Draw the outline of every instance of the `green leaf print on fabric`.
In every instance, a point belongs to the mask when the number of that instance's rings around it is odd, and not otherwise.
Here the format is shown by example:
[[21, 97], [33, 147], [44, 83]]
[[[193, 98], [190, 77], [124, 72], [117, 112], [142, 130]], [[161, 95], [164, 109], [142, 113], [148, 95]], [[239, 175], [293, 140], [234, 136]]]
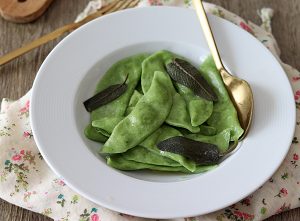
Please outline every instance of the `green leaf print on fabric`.
[[99, 217], [95, 212], [92, 216], [92, 214], [95, 210], [95, 208], [93, 208], [90, 213], [89, 211], [88, 213], [87, 209], [84, 209], [84, 211], [81, 215], [80, 213], [80, 217], [79, 220], [82, 221], [99, 221]]
[[290, 161], [295, 167], [295, 168], [299, 165], [297, 165], [299, 158], [298, 154], [294, 153], [293, 155], [293, 159]]
[[32, 138], [33, 137], [33, 133], [31, 129], [31, 132], [24, 132], [22, 136], [25, 138]]
[[261, 214], [266, 215], [268, 211], [267, 212], [267, 208], [263, 207], [261, 209]]
[[78, 203], [79, 197], [78, 195], [74, 195], [72, 198], [71, 204], [75, 204]]
[[60, 204], [62, 208], [63, 207], [64, 207], [65, 204], [64, 204], [66, 200], [63, 198], [64, 196], [65, 195], [61, 194], [58, 196], [58, 200], [59, 199], [62, 201], [57, 201], [57, 204]]
[[294, 137], [292, 141], [293, 144], [298, 144], [299, 142], [297, 137]]
[[43, 160], [43, 157], [40, 152], [38, 154], [40, 159]]
[[300, 102], [295, 102], [296, 106], [297, 109], [300, 110]]
[[20, 153], [22, 156], [23, 154], [23, 162], [28, 161], [30, 165], [36, 165], [36, 162], [34, 161], [35, 159], [35, 155], [32, 155], [32, 151], [26, 151], [26, 153], [23, 149]]
[[5, 98], [4, 101], [7, 102], [14, 102], [14, 100]]
[[186, 217], [185, 219], [184, 217], [184, 221], [196, 221], [196, 217]]
[[[24, 179], [27, 179], [27, 175], [24, 173], [29, 173], [29, 169], [27, 168], [30, 166], [23, 166], [26, 164], [22, 163], [20, 164], [8, 162], [8, 160], [4, 163], [8, 163], [8, 166], [4, 167], [4, 170], [1, 175], [1, 182], [4, 181], [6, 181], [6, 175], [8, 175], [8, 173], [12, 173], [16, 174], [16, 182], [21, 185], [22, 185], [26, 192], [28, 189], [28, 182]], [[13, 156], [13, 159], [17, 159], [21, 158], [20, 155], [17, 155]], [[19, 192], [19, 185], [15, 185], [16, 189], [15, 192]]]
[[[4, 126], [0, 131], [0, 136], [11, 136], [10, 132], [9, 134], [8, 132], [10, 129], [16, 126], [17, 125], [13, 124], [10, 126]], [[6, 130], [7, 132], [5, 132]]]
[[225, 18], [225, 13], [223, 13], [221, 7], [217, 6], [215, 6], [216, 10], [210, 9], [210, 12], [213, 14], [218, 16], [222, 18]]
[[250, 204], [250, 200], [246, 198], [241, 201], [241, 205], [245, 205], [249, 206]]
[[263, 205], [267, 205], [265, 202], [265, 197], [262, 201]]
[[52, 213], [52, 209], [50, 208], [47, 209], [46, 208], [42, 214], [44, 214], [42, 215], [48, 216]]
[[287, 190], [284, 188], [282, 188], [277, 195], [273, 196], [276, 197], [282, 197], [280, 196], [286, 197], [288, 194]]
[[192, 5], [192, 1], [190, 0], [184, 2], [187, 8], [188, 7]]
[[283, 173], [285, 174], [281, 175], [281, 178], [284, 179], [284, 180], [289, 178], [289, 174], [287, 173]]
[[239, 209], [234, 207], [235, 205], [234, 203], [234, 205], [229, 208], [231, 209], [225, 209], [225, 213], [221, 214], [221, 215], [216, 217], [217, 220], [222, 221], [226, 218], [232, 221], [251, 221], [255, 219], [255, 215], [253, 215], [246, 213], [238, 211]]
[[35, 191], [31, 192], [24, 193], [23, 201], [26, 202], [28, 202], [29, 198], [30, 200], [31, 195], [35, 195], [38, 193]]
[[70, 211], [69, 211], [65, 214], [67, 215], [63, 218], [62, 217], [60, 221], [69, 221], [70, 213]]
[[291, 209], [291, 204], [288, 205], [290, 206], [286, 206], [286, 203], [284, 203], [283, 206], [282, 206], [277, 210], [275, 214], [279, 214], [280, 213]]

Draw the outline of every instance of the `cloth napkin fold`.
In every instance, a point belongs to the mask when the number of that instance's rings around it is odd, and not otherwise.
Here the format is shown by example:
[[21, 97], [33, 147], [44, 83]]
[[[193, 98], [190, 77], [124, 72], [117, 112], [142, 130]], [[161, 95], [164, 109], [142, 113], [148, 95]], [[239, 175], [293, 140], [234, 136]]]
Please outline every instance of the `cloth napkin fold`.
[[[153, 220], [112, 211], [96, 204], [84, 198], [71, 189], [58, 177], [52, 171], [45, 162], [36, 145], [29, 120], [30, 91], [18, 101], [2, 99], [0, 118], [0, 172], [1, 176], [0, 189], [0, 197], [8, 202], [45, 215], [60, 221], [71, 221], [75, 220], [86, 221], [125, 221], [129, 220], [136, 221]], [[296, 126], [295, 134], [289, 151], [281, 166], [276, 172], [266, 183], [253, 193], [244, 199], [228, 207], [210, 214], [197, 217], [185, 217], [171, 220], [185, 221], [208, 220], [262, 220], [272, 215], [300, 206], [299, 192], [300, 188], [300, 172], [298, 168], [298, 164], [300, 151], [298, 137], [300, 133], [299, 128], [300, 122], [295, 122]], [[274, 54], [284, 69], [291, 83], [295, 98], [295, 105], [297, 109], [297, 120], [299, 120], [300, 98], [300, 73], [292, 67], [281, 62], [279, 58], [280, 52], [275, 39], [271, 32], [271, 20], [273, 13], [272, 9], [264, 8], [258, 13], [262, 20], [262, 25], [258, 26], [241, 18], [219, 6], [204, 2], [205, 11], [230, 21], [252, 34]], [[163, 5], [194, 8], [191, 0], [141, 0], [138, 7], [157, 5]], [[103, 1], [96, 0], [90, 2], [85, 10], [77, 17], [77, 21], [83, 18], [90, 13], [94, 12], [103, 6]], [[245, 180], [246, 184], [252, 180]]]

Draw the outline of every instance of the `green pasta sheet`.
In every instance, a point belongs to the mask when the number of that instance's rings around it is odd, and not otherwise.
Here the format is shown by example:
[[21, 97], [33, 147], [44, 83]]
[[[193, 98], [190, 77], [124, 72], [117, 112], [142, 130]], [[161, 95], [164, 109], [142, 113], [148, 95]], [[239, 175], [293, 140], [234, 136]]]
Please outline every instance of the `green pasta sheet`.
[[[114, 64], [106, 73], [100, 81], [96, 89], [95, 94], [96, 94], [110, 86], [123, 83], [128, 72], [129, 73], [127, 81], [126, 80], [127, 87], [126, 91], [120, 96], [114, 100], [105, 105], [99, 107], [91, 112], [91, 121], [92, 121], [106, 117], [116, 116], [117, 117], [124, 116], [129, 100], [137, 84], [140, 80], [142, 69], [142, 62], [150, 55], [146, 54], [142, 54], [126, 58]], [[94, 129], [88, 125], [85, 130], [85, 134], [94, 134]]]
[[140, 80], [137, 85], [135, 89], [137, 91], [141, 94], [144, 95], [141, 84], [141, 80]]
[[134, 107], [137, 103], [143, 96], [143, 94], [142, 94], [136, 90], [135, 89], [131, 97], [129, 102], [128, 107]]
[[105, 117], [118, 116], [116, 117], [124, 116], [125, 111], [136, 86], [141, 78], [142, 68], [142, 62], [150, 55], [146, 54], [137, 55], [130, 57], [126, 58], [115, 63], [106, 73], [100, 81], [96, 89], [95, 94], [96, 94], [110, 86], [120, 84], [125, 80], [127, 73], [129, 74], [126, 82], [127, 88], [125, 92], [120, 96], [114, 100], [105, 105], [99, 107], [91, 112], [91, 120], [93, 121]]
[[[178, 92], [184, 99], [185, 100], [190, 117], [192, 126], [198, 126], [202, 124], [209, 118], [212, 113], [213, 107], [213, 103], [214, 102], [205, 100], [195, 95], [193, 91], [183, 85], [180, 84], [176, 82], [174, 82], [174, 84]], [[163, 58], [164, 66], [166, 67], [169, 63], [173, 62], [171, 58], [178, 58], [183, 59], [187, 61], [186, 59], [171, 52], [164, 50], [160, 52], [163, 54]]]
[[171, 166], [182, 166], [181, 164], [171, 159], [161, 156], [150, 151], [140, 146], [137, 146], [123, 153], [122, 154], [125, 159], [137, 162], [143, 163], [156, 165]]
[[[192, 171], [194, 171], [196, 166], [195, 162], [184, 156], [178, 154], [162, 151], [159, 150], [156, 146], [158, 143], [166, 139], [177, 136], [183, 136], [181, 132], [167, 125], [163, 125], [154, 132], [143, 140], [138, 146], [128, 150], [123, 154], [125, 154], [129, 151], [135, 149], [140, 149], [136, 147], [144, 148], [148, 151], [150, 158], [152, 153], [169, 160], [174, 161]], [[120, 118], [119, 119], [111, 118], [106, 118], [99, 120], [93, 122], [95, 127], [104, 134], [109, 137], [112, 133]], [[188, 134], [190, 132], [185, 129], [181, 128], [182, 130], [186, 130]], [[149, 159], [144, 159], [148, 162]], [[147, 152], [141, 150], [145, 153]], [[146, 158], [147, 156], [144, 154]], [[139, 150], [134, 150], [137, 151]], [[134, 152], [129, 152], [132, 153]]]
[[216, 134], [216, 129], [213, 127], [212, 126], [200, 125], [200, 131], [199, 133], [203, 135], [210, 136], [212, 136]]
[[207, 136], [200, 134], [184, 134], [184, 137], [197, 141], [214, 144], [218, 146], [220, 150], [220, 153], [224, 152], [228, 149], [229, 145], [230, 137], [230, 129], [226, 129], [224, 130], [218, 134], [213, 136]]
[[170, 125], [172, 126], [185, 128], [193, 133], [197, 133], [200, 132], [200, 128], [197, 126], [193, 126], [192, 124], [190, 115], [189, 115], [187, 106], [185, 101], [179, 93], [175, 93], [173, 96], [173, 106], [165, 122]]
[[190, 171], [195, 171], [196, 167], [196, 163], [190, 159], [182, 155], [177, 154], [160, 150], [156, 147], [158, 143], [169, 138], [177, 136], [184, 136], [180, 132], [172, 127], [169, 126], [164, 124], [157, 130], [140, 143], [139, 145], [156, 154], [162, 156], [166, 157], [175, 161], [179, 163]]
[[[142, 89], [144, 94], [150, 89], [154, 75], [155, 70], [156, 71], [160, 71], [166, 73], [167, 73], [163, 62], [163, 53], [160, 51], [154, 54], [153, 54], [143, 61], [142, 66], [141, 85]], [[173, 87], [172, 90], [172, 95], [176, 93], [175, 89]]]
[[106, 117], [98, 120], [92, 121], [92, 125], [96, 130], [97, 131], [107, 137], [109, 137], [114, 129], [119, 123], [120, 122], [125, 118], [123, 117]]
[[214, 169], [218, 167], [218, 165], [202, 166], [197, 166], [194, 171], [190, 171], [184, 167], [180, 166], [176, 167], [175, 165], [174, 167], [158, 165], [148, 164], [127, 160], [121, 155], [123, 154], [113, 154], [111, 155], [106, 157], [107, 159], [107, 164], [112, 167], [116, 169], [128, 171], [135, 170], [146, 169], [150, 169], [160, 171], [174, 171], [186, 173], [192, 173], [194, 174], [206, 172]]
[[86, 128], [84, 132], [86, 137], [89, 139], [96, 141], [101, 142], [103, 143], [107, 141], [108, 138], [102, 134], [97, 131], [92, 125], [93, 124], [89, 124]]
[[122, 153], [136, 146], [148, 136], [151, 134], [161, 126], [167, 117], [169, 113], [172, 106], [172, 96], [168, 86], [171, 80], [169, 76], [165, 73], [161, 72], [155, 72], [154, 76], [153, 81], [149, 90], [138, 102], [135, 107], [130, 114], [123, 119], [115, 128], [112, 133], [110, 137], [99, 152], [102, 153]]
[[125, 112], [125, 118], [127, 116], [131, 113], [134, 108], [135, 107], [128, 107]]
[[174, 82], [174, 84], [179, 93], [185, 99], [190, 116], [191, 120], [191, 124], [194, 126], [198, 126], [203, 124], [211, 115], [213, 111], [213, 103], [214, 102], [205, 100], [195, 95], [193, 91], [183, 85], [180, 84], [176, 82]]
[[213, 111], [211, 116], [207, 121], [208, 125], [212, 126], [216, 128], [216, 132], [219, 133], [224, 130], [229, 128], [231, 135], [231, 141], [238, 139], [242, 135], [244, 131], [241, 127], [238, 118], [236, 109], [231, 101], [226, 89], [224, 85], [221, 77], [216, 67], [211, 55], [209, 55], [202, 64], [200, 68], [201, 73], [208, 83], [212, 86], [218, 97], [218, 101], [214, 103]]
[[129, 101], [128, 107], [127, 107], [125, 112], [124, 117], [106, 117], [96, 120], [92, 121], [92, 126], [96, 128], [97, 131], [101, 133], [107, 137], [109, 137], [116, 125], [121, 121], [128, 115], [130, 114], [137, 102], [141, 99], [143, 95], [137, 91], [135, 89]]
[[[168, 124], [173, 126], [185, 128], [189, 130], [194, 133], [200, 132], [198, 125], [194, 126], [191, 124], [191, 120], [188, 112], [185, 100], [181, 96], [181, 95], [177, 93], [171, 80], [169, 83], [169, 88], [171, 89], [173, 104], [172, 108], [165, 122]], [[142, 70], [141, 83], [144, 94], [149, 90], [153, 77], [155, 71], [160, 71], [167, 74], [164, 63], [163, 57], [163, 53], [164, 52], [160, 51], [148, 57], [143, 63], [142, 66]]]
[[[212, 136], [216, 135], [216, 129], [213, 127], [205, 125], [201, 125], [199, 126], [200, 128], [200, 132], [194, 134], [200, 134], [208, 136]], [[177, 128], [179, 127], [175, 128], [176, 130], [180, 131], [183, 135], [187, 134], [191, 134], [191, 132], [185, 129], [181, 128]]]

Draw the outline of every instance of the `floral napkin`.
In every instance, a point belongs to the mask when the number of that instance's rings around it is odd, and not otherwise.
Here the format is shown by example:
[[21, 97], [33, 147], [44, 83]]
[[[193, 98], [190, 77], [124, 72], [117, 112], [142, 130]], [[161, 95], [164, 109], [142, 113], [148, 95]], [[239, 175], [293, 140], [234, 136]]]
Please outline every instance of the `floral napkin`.
[[[54, 220], [67, 221], [79, 220], [84, 221], [138, 221], [151, 220], [109, 210], [86, 199], [71, 189], [53, 173], [44, 160], [37, 147], [32, 133], [29, 115], [30, 98], [31, 90], [25, 96], [16, 101], [3, 99], [1, 106], [0, 121], [0, 172], [1, 176], [0, 189], [0, 197], [8, 202], [53, 218]], [[209, 220], [262, 220], [272, 215], [300, 206], [300, 173], [298, 165], [300, 151], [298, 140], [300, 122], [296, 122], [296, 131], [289, 152], [278, 170], [266, 183], [253, 193], [244, 199], [228, 207], [213, 213], [197, 217], [184, 217], [172, 220], [184, 221]], [[291, 83], [294, 93], [297, 112], [297, 120], [299, 119], [300, 99], [300, 73], [292, 67], [281, 62], [279, 58], [280, 51], [271, 32], [271, 18], [273, 14], [273, 10], [264, 8], [258, 13], [262, 20], [262, 25], [258, 26], [245, 20], [217, 5], [204, 3], [205, 11], [228, 20], [252, 34], [274, 54], [284, 69]], [[193, 8], [191, 0], [141, 0], [138, 7], [157, 5], [163, 5]], [[102, 0], [90, 1], [84, 12], [77, 17], [77, 21], [105, 6]]]

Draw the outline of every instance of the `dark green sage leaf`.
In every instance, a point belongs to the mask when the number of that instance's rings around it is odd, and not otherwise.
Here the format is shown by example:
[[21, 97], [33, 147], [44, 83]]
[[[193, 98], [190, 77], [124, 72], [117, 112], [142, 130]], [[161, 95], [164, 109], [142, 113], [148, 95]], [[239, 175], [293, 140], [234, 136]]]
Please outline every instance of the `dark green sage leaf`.
[[200, 97], [206, 100], [213, 101], [218, 101], [218, 98], [212, 87], [211, 87], [202, 75], [196, 68], [186, 61], [178, 58], [174, 59], [172, 57], [173, 63], [168, 64], [166, 68], [169, 75], [173, 80], [187, 87]]
[[123, 83], [122, 84], [114, 85], [111, 86], [98, 93], [83, 103], [87, 111], [89, 111], [89, 112], [97, 108], [110, 102], [115, 99], [121, 95], [126, 91], [127, 87], [127, 86], [125, 83], [128, 77], [128, 73]]
[[189, 158], [200, 165], [211, 165], [215, 164], [219, 157], [220, 149], [216, 145], [193, 140], [180, 136], [176, 136], [171, 138], [170, 138], [163, 141], [157, 144], [157, 148], [162, 151], [165, 151], [174, 153], [179, 154], [185, 156]]

